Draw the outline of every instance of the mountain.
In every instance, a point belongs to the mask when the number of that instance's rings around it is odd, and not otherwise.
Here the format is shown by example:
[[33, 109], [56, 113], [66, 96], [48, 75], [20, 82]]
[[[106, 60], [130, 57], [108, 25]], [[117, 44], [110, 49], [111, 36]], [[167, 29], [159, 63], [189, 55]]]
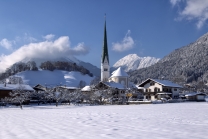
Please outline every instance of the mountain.
[[40, 58], [26, 58], [21, 61], [21, 62], [26, 63], [30, 61], [35, 61], [35, 62], [38, 68], [39, 66], [40, 68], [41, 63], [48, 61], [55, 62], [57, 61], [66, 62], [76, 63], [77, 65], [82, 66], [88, 70], [94, 75], [98, 77], [100, 76], [100, 69], [90, 63], [84, 62], [72, 56], [67, 56], [69, 57], [62, 57], [54, 59]]
[[90, 76], [86, 74], [84, 75], [79, 72], [74, 71], [68, 72], [70, 71], [56, 70], [52, 71], [46, 70], [40, 70], [36, 71], [24, 71], [20, 72], [15, 75], [17, 77], [21, 77], [24, 83], [24, 84], [28, 84], [32, 86], [34, 86], [38, 84], [40, 84], [44, 85], [48, 87], [52, 87], [60, 85], [64, 85], [74, 87], [84, 87], [85, 85], [89, 85], [90, 83], [94, 78], [95, 77], [90, 77]]
[[130, 54], [126, 56], [117, 61], [113, 66], [114, 69], [115, 67], [115, 69], [119, 67], [122, 67], [126, 72], [131, 71], [138, 69], [139, 69], [143, 68], [148, 67], [156, 63], [160, 60], [159, 58], [151, 57], [140, 57], [136, 54]]
[[8, 77], [17, 76], [13, 79], [20, 77], [21, 77], [23, 81], [20, 81], [26, 84], [33, 85], [31, 86], [38, 84], [46, 85], [50, 86], [63, 85], [78, 87], [82, 87], [85, 85], [89, 85], [92, 80], [96, 79], [95, 76], [99, 77], [100, 75], [100, 69], [93, 65], [89, 63], [86, 63], [77, 59], [74, 57], [64, 57], [60, 58], [53, 59], [41, 58], [26, 58], [19, 62], [15, 63], [5, 70], [5, 72], [1, 73], [0, 74], [0, 80], [4, 80], [5, 79], [10, 80], [7, 82], [14, 82], [12, 78]]
[[168, 55], [166, 56], [157, 63], [149, 67], [130, 72], [129, 74], [130, 76], [130, 80], [136, 83], [139, 83], [148, 78], [163, 79], [167, 79], [182, 85], [189, 83], [198, 86], [206, 84], [208, 81], [208, 33], [207, 33], [194, 42], [188, 45], [175, 50]]

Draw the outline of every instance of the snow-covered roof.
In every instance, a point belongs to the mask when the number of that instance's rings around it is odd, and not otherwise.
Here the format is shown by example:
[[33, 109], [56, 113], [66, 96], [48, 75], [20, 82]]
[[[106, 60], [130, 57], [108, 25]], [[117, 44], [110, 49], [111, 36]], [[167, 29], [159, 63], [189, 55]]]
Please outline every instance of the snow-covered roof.
[[156, 93], [159, 94], [173, 94], [168, 92], [167, 92], [164, 92], [160, 93]]
[[23, 84], [19, 85], [20, 84], [5, 84], [7, 85], [3, 84], [0, 84], [0, 90], [16, 90], [20, 88], [20, 87], [27, 91], [34, 91], [34, 90], [31, 86]]
[[82, 91], [91, 91], [93, 89], [89, 86], [85, 86], [85, 87], [80, 90]]
[[151, 80], [158, 83], [159, 84], [163, 85], [161, 86], [172, 87], [177, 88], [181, 88], [183, 87], [179, 85], [168, 80], [165, 80], [153, 79], [148, 78], [148, 79], [143, 82], [137, 86], [142, 87], [147, 81]]
[[80, 88], [75, 87], [71, 87], [63, 86], [58, 86], [58, 87], [70, 90], [75, 90]]
[[199, 92], [192, 92], [185, 95], [187, 97], [199, 95], [206, 95], [206, 94]]
[[155, 79], [151, 79], [154, 81], [164, 86], [173, 87], [181, 88], [183, 87], [179, 85], [168, 80], [163, 80]]
[[128, 78], [128, 74], [123, 70], [122, 69], [120, 66], [118, 69], [113, 72], [112, 71], [112, 76], [110, 77], [126, 77], [127, 76]]
[[123, 85], [119, 83], [116, 83], [112, 81], [113, 82], [105, 82], [103, 83], [110, 87], [115, 88], [121, 89], [125, 89]]
[[135, 88], [136, 90], [137, 86], [132, 82], [129, 82], [128, 87], [131, 88]]
[[138, 88], [136, 89], [146, 89], [143, 87], [135, 86]]

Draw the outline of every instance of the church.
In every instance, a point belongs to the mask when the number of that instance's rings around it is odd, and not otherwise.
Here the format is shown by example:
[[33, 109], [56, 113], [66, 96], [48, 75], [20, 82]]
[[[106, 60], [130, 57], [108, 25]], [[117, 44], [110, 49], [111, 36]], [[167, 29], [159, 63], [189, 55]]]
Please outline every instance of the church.
[[130, 87], [129, 84], [128, 74], [120, 67], [116, 70], [110, 74], [110, 66], [108, 50], [107, 37], [106, 23], [106, 19], [105, 18], [104, 29], [104, 37], [102, 50], [101, 63], [101, 80], [99, 84], [95, 86], [97, 86], [99, 89], [102, 86], [106, 86], [111, 88], [115, 88], [121, 90], [125, 90]]

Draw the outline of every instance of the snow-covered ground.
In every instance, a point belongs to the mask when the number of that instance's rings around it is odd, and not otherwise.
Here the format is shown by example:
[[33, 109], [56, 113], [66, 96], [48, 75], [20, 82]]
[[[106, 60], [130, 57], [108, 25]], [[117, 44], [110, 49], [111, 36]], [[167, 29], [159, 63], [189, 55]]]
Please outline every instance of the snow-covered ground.
[[22, 77], [23, 80], [25, 84], [30, 84], [28, 85], [34, 86], [38, 84], [46, 85], [47, 86], [51, 86], [64, 85], [74, 87], [78, 87], [79, 84], [81, 80], [84, 81], [85, 81], [86, 85], [89, 85], [91, 81], [94, 77], [90, 77], [90, 76], [86, 74], [86, 75], [81, 74], [80, 72], [72, 71], [71, 72], [59, 70], [50, 71], [48, 70], [40, 70], [38, 71], [24, 71], [17, 74], [15, 75], [21, 77]]
[[47, 139], [100, 139], [104, 138], [111, 139], [145, 139], [149, 138], [156, 139], [196, 139], [208, 139], [208, 103], [204, 102], [193, 102], [191, 103], [149, 104], [137, 105], [119, 105], [97, 106], [57, 106], [59, 107], [51, 106], [31, 106], [29, 107], [25, 106], [22, 111], [20, 108], [0, 108], [0, 139], [38, 139], [42, 138]]

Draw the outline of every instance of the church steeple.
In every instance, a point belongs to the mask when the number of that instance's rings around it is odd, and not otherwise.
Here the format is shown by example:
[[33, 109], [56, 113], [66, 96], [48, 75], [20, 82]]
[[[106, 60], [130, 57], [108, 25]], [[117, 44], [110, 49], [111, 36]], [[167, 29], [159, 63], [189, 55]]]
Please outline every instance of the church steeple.
[[106, 23], [106, 15], [105, 17], [104, 30], [104, 34], [103, 47], [101, 61], [101, 81], [108, 81], [108, 80], [110, 76], [110, 72], [109, 59], [108, 51], [107, 38]]
[[106, 16], [105, 18], [104, 30], [104, 34], [103, 47], [102, 59], [102, 63], [104, 63], [105, 57], [107, 60], [109, 64], [108, 48], [107, 41], [107, 37], [106, 24]]

